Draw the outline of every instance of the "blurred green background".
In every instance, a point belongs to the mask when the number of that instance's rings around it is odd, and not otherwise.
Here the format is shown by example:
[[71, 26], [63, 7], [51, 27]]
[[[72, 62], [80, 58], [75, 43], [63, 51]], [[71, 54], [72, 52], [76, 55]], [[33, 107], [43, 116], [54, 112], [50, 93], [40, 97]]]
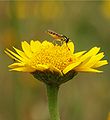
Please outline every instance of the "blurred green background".
[[[42, 41], [46, 39], [51, 40], [51, 37], [45, 34], [45, 30], [50, 29], [68, 36], [72, 40], [74, 40], [76, 52], [82, 50], [88, 50], [93, 47], [97, 46], [101, 47], [101, 51], [105, 51], [105, 57], [109, 62], [110, 56], [110, 1], [99, 1], [101, 0], [93, 1], [88, 0], [84, 1], [83, 0], [69, 1], [62, 1], [58, 0], [54, 1], [50, 0], [46, 1], [24, 1], [0, 1], [0, 63], [0, 120], [49, 120], [49, 115], [47, 105], [46, 89], [44, 84], [36, 80], [32, 75], [27, 73], [13, 72], [8, 72], [9, 68], [7, 66], [13, 62], [4, 52], [4, 48], [8, 48], [12, 50], [12, 46], [19, 48], [21, 48], [21, 41], [25, 40], [29, 42], [31, 39], [36, 40], [40, 40]], [[100, 74], [96, 73], [80, 73], [72, 80], [62, 85], [63, 86], [60, 88], [59, 97], [61, 120], [107, 120], [107, 116], [110, 111], [110, 72], [109, 65], [100, 68], [105, 72]]]

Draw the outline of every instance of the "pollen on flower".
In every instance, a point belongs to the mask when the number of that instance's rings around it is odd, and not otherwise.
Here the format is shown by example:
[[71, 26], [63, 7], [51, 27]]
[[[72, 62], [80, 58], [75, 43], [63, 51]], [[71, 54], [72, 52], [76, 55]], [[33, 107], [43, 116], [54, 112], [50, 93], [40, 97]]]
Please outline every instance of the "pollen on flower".
[[53, 46], [48, 47], [48, 49], [45, 49], [45, 47], [43, 47], [39, 50], [41, 51], [36, 51], [32, 57], [30, 61], [32, 62], [30, 63], [34, 65], [34, 66], [38, 64], [45, 64], [43, 65], [47, 64], [52, 65], [58, 69], [62, 71], [63, 71], [65, 67], [66, 67], [73, 62], [74, 62], [73, 56], [70, 51], [69, 51], [67, 46], [63, 46], [61, 47], [57, 45]]

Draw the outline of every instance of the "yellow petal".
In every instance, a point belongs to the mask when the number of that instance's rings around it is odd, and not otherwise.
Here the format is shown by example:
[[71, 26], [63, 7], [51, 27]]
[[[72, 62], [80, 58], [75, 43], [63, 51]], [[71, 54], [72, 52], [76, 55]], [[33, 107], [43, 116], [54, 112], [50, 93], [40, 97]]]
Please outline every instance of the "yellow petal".
[[97, 63], [98, 61], [104, 57], [103, 53], [100, 53], [96, 55], [91, 57], [90, 60], [87, 60], [89, 61], [81, 66], [85, 67], [91, 67]]
[[4, 52], [10, 57], [14, 60], [19, 61], [17, 62], [22, 62], [20, 60], [15, 57], [7, 51], [5, 50]]
[[25, 41], [23, 42], [22, 43], [22, 48], [27, 57], [29, 57], [29, 59], [32, 55], [32, 53], [30, 45]]
[[20, 62], [21, 63], [14, 63], [8, 66], [10, 68], [14, 68], [21, 67], [25, 66], [25, 64]]
[[37, 69], [30, 67], [16, 67], [18, 68], [14, 68], [9, 71], [16, 71], [29, 72], [30, 73], [35, 71]]
[[77, 66], [82, 62], [76, 62], [74, 63], [73, 63], [67, 66], [63, 71], [64, 75], [65, 74], [76, 67]]
[[21, 56], [21, 61], [25, 62], [28, 61], [29, 61], [29, 60], [25, 54], [25, 53], [20, 50], [16, 49], [18, 48], [13, 47], [17, 53]]
[[41, 43], [39, 41], [35, 41], [31, 40], [30, 44], [31, 48], [31, 51], [34, 52], [38, 51], [41, 47]]
[[83, 61], [90, 57], [95, 55], [99, 52], [100, 48], [96, 47], [93, 48], [86, 53], [81, 57], [81, 61]]
[[22, 57], [26, 57], [26, 55], [24, 54], [25, 53], [20, 50], [14, 47], [13, 47], [16, 52]]
[[53, 72], [56, 72], [63, 76], [62, 72], [57, 68], [52, 65], [49, 65], [49, 70]]
[[75, 71], [82, 72], [98, 72], [99, 73], [104, 71], [100, 71], [92, 68], [88, 68], [84, 67], [85, 68], [81, 67], [77, 67], [76, 66]]
[[107, 60], [101, 60], [103, 61], [99, 61], [92, 67], [95, 68], [100, 67], [104, 65], [108, 64]]
[[5, 50], [5, 53], [11, 57], [13, 56], [14, 59], [18, 61], [18, 60], [22, 60], [22, 58], [17, 54], [8, 49], [7, 50], [6, 48], [7, 52]]
[[83, 55], [86, 51], [80, 51], [82, 52], [78, 52], [74, 54], [75, 57], [79, 57]]
[[74, 43], [72, 42], [68, 42], [67, 45], [69, 49], [71, 52], [72, 53], [74, 53]]
[[49, 68], [49, 66], [47, 65], [38, 64], [35, 66], [36, 70], [38, 70], [43, 71]]
[[54, 45], [52, 43], [45, 40], [45, 41], [42, 42], [42, 47], [44, 48], [53, 47]]

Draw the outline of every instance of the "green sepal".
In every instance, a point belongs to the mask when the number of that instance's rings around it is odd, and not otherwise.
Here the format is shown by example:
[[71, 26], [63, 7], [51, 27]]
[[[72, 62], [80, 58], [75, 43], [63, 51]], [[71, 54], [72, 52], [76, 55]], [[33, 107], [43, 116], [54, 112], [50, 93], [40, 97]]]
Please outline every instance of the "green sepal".
[[38, 71], [33, 72], [32, 75], [37, 79], [47, 84], [50, 84], [58, 86], [61, 85], [61, 84], [66, 82], [72, 79], [72, 78], [78, 73], [73, 70], [70, 71], [66, 74], [61, 75], [61, 74], [57, 72], [53, 72], [48, 70], [40, 71], [36, 70]]

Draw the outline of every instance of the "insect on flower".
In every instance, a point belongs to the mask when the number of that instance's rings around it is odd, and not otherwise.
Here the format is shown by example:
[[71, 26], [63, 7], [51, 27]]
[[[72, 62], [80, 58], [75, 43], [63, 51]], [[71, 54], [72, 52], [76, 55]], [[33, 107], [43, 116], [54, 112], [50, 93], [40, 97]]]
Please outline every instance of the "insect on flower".
[[62, 42], [66, 42], [66, 45], [68, 43], [70, 39], [66, 36], [61, 34], [59, 34], [51, 30], [47, 30], [47, 33], [55, 39], [61, 41]]

